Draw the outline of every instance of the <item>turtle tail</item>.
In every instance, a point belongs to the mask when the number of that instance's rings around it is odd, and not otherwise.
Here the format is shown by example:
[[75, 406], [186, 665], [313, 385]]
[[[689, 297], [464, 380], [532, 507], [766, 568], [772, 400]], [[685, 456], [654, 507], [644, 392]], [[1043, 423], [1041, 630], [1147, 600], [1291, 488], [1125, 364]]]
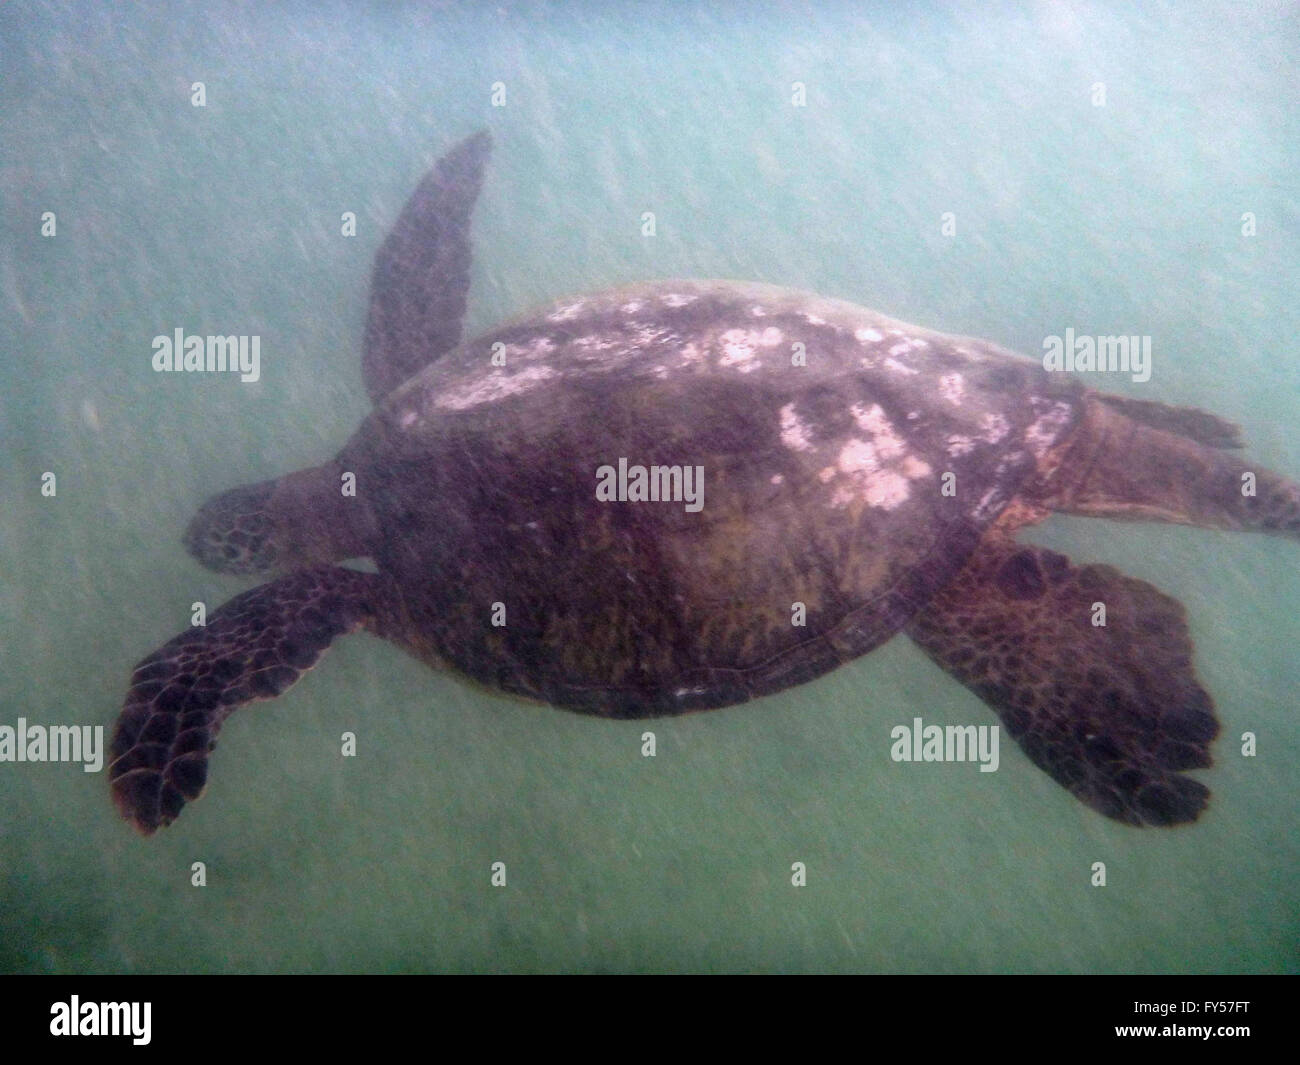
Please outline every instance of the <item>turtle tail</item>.
[[194, 516], [183, 538], [189, 552], [210, 569], [232, 574], [253, 574], [338, 561], [367, 554], [363, 505], [355, 496], [342, 494], [341, 479], [344, 471], [338, 463], [331, 463], [274, 480], [236, 487], [209, 498]]

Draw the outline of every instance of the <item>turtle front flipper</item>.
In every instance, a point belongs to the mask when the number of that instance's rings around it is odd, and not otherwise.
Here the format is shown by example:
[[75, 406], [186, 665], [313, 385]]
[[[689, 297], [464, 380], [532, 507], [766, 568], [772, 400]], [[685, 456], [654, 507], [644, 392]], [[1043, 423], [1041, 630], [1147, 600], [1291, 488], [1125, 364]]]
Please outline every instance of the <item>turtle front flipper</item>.
[[1209, 745], [1219, 731], [1211, 699], [1196, 679], [1183, 606], [1151, 585], [1102, 565], [1072, 566], [1066, 557], [1045, 549], [994, 537], [982, 544], [956, 579], [905, 630], [936, 662], [996, 710], [1008, 731], [1033, 761], [1078, 798], [1107, 816], [1135, 825], [1168, 825], [1195, 820], [1208, 803], [1209, 789], [1181, 771], [1211, 765]]
[[195, 627], [168, 642], [136, 666], [111, 745], [108, 776], [119, 812], [145, 836], [174, 821], [184, 805], [200, 797], [206, 783], [208, 758], [223, 720], [242, 703], [278, 696], [299, 679], [337, 636], [374, 624], [384, 611], [385, 578], [338, 567], [326, 566], [300, 571], [245, 592], [220, 607], [203, 626]]
[[470, 217], [482, 183], [484, 169], [491, 150], [491, 137], [485, 130], [464, 139], [443, 156], [415, 190], [376, 255], [371, 282], [371, 301], [366, 329], [362, 368], [365, 384], [372, 401], [377, 402], [410, 377], [459, 343], [470, 282], [471, 247], [469, 239]]

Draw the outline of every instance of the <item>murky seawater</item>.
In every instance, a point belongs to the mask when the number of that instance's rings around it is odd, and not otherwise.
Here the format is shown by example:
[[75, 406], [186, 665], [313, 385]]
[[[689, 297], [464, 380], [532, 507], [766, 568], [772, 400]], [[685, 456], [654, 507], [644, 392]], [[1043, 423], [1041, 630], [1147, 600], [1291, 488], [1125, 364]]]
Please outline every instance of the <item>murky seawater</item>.
[[[805, 288], [1033, 354], [1063, 330], [1153, 336], [1152, 380], [1106, 379], [1108, 391], [1207, 408], [1240, 424], [1260, 464], [1300, 476], [1300, 219], [1294, 5], [1026, 5], [1018, 10], [776, 6], [763, 8], [585, 5], [586, 13], [509, 5], [468, 13], [304, 4], [298, 9], [140, 5], [107, 13], [71, 1], [0, 9], [0, 477], [0, 722], [113, 723], [132, 663], [187, 625], [191, 602], [219, 603], [251, 583], [208, 573], [184, 553], [179, 534], [211, 492], [323, 461], [367, 411], [358, 365], [371, 255], [414, 184], [441, 149], [483, 125], [497, 146], [477, 216], [470, 333], [556, 295], [652, 277], [736, 277]], [[1093, 814], [1004, 742], [1000, 770], [890, 762], [889, 729], [902, 722], [993, 723], [991, 711], [901, 640], [816, 682], [745, 707], [653, 723], [659, 754], [640, 757], [641, 723], [602, 723], [475, 692], [367, 636], [344, 639], [284, 698], [240, 711], [224, 729], [207, 796], [164, 833], [138, 840], [115, 816], [104, 777], [66, 766], [0, 764], [0, 969], [31, 971], [529, 970], [1296, 971], [1300, 908], [1299, 544], [1202, 530], [1055, 518], [1027, 535], [1083, 561], [1107, 561], [1179, 598], [1189, 610], [1201, 674], [1222, 719], [1208, 815], [1179, 831], [1133, 830]], [[151, 338], [175, 329], [262, 336], [259, 383], [151, 372]], [[339, 758], [341, 732], [358, 734], [358, 758]], [[339, 236], [341, 212], [357, 213], [357, 238]], [[488, 885], [493, 861], [507, 863], [508, 886]], [[208, 886], [190, 887], [192, 862], [206, 862]], [[807, 863], [808, 887], [790, 886], [794, 861]], [[57, 215], [57, 237], [38, 236], [45, 211]], [[1089, 886], [1095, 861], [1107, 864], [1107, 887]], [[43, 472], [57, 474], [57, 497], [40, 495]], [[1242, 733], [1258, 736], [1258, 755], [1241, 757]], [[639, 232], [645, 210], [656, 212], [657, 237]], [[807, 107], [791, 106], [792, 83], [806, 84]], [[490, 107], [493, 82], [505, 84], [506, 107]]]

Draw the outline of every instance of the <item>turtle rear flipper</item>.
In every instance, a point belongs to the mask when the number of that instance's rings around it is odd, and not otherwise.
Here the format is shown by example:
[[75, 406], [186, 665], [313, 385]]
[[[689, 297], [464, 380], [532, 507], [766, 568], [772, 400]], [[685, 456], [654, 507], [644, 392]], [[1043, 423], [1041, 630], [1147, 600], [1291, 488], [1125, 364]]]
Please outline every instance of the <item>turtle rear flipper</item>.
[[[955, 581], [931, 601], [906, 631], [933, 659], [996, 710], [1007, 729], [1034, 762], [1078, 798], [1107, 816], [1135, 825], [1168, 825], [1195, 820], [1206, 806], [1210, 790], [1181, 771], [1211, 765], [1209, 745], [1219, 730], [1211, 699], [1196, 679], [1183, 606], [1151, 585], [1104, 565], [1072, 566], [1066, 557], [1042, 548], [994, 538], [981, 546]], [[1093, 625], [1097, 602], [1105, 605], [1104, 625]]]
[[1042, 484], [1029, 490], [1031, 501], [1052, 510], [1115, 519], [1162, 521], [1216, 529], [1261, 532], [1300, 540], [1300, 485], [1237, 454], [1241, 440], [1237, 427], [1203, 411], [1092, 393], [1085, 402], [1083, 425], [1061, 452], [1053, 471]]
[[208, 758], [225, 717], [245, 702], [276, 697], [297, 681], [337, 636], [374, 623], [380, 615], [385, 586], [383, 577], [332, 566], [299, 571], [241, 594], [213, 612], [206, 626], [195, 627], [170, 641], [136, 665], [110, 749], [109, 779], [119, 812], [145, 836], [174, 821], [185, 804], [199, 798], [206, 783]]

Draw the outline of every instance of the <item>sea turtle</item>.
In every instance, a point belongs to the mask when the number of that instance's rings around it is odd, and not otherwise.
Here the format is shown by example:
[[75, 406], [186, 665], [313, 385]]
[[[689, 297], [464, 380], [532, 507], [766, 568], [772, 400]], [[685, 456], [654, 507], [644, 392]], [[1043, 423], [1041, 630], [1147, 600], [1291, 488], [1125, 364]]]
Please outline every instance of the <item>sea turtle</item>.
[[[192, 554], [221, 572], [288, 571], [232, 600], [137, 665], [111, 747], [110, 786], [121, 813], [148, 835], [202, 793], [216, 733], [234, 708], [287, 690], [338, 635], [364, 627], [429, 663], [510, 694], [605, 718], [639, 718], [728, 706], [810, 681], [903, 631], [989, 705], [1034, 762], [1100, 813], [1134, 825], [1191, 822], [1207, 804], [1208, 788], [1182, 771], [1207, 766], [1218, 726], [1210, 697], [1196, 679], [1183, 607], [1148, 583], [1012, 539], [1016, 529], [1056, 511], [1300, 536], [1300, 486], [1236, 458], [1237, 429], [1205, 412], [1110, 396], [991, 343], [933, 332], [842, 302], [765, 285], [720, 281], [661, 281], [570, 299], [460, 343], [469, 279], [469, 222], [491, 146], [485, 131], [456, 144], [419, 185], [376, 255], [362, 366], [374, 409], [336, 458], [322, 466], [217, 495], [202, 506], [185, 537]], [[367, 556], [373, 573], [337, 565]]]

